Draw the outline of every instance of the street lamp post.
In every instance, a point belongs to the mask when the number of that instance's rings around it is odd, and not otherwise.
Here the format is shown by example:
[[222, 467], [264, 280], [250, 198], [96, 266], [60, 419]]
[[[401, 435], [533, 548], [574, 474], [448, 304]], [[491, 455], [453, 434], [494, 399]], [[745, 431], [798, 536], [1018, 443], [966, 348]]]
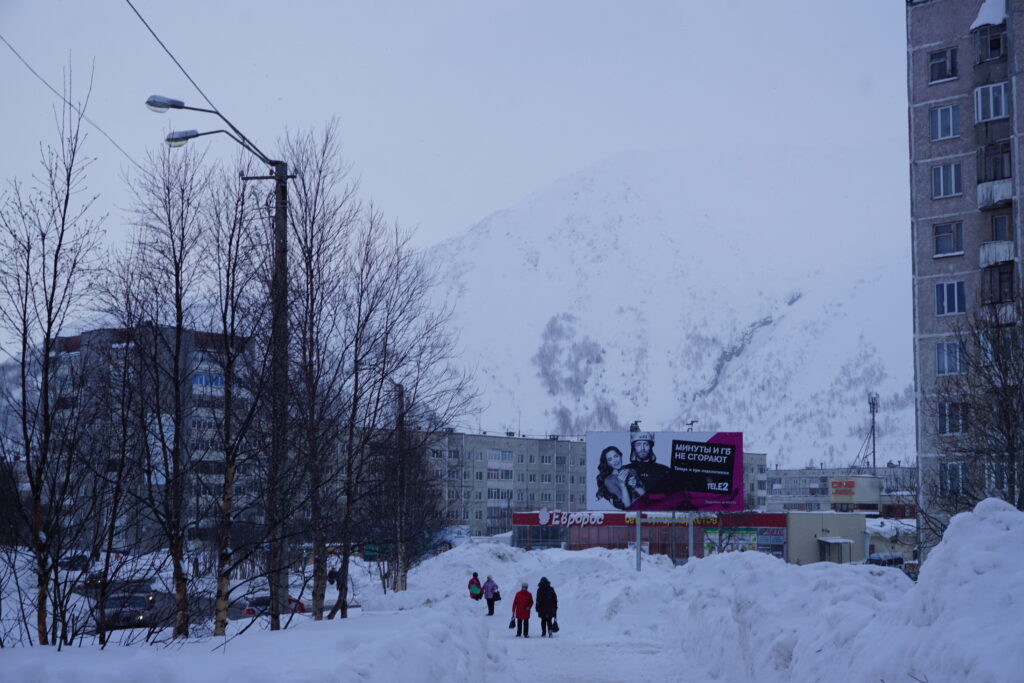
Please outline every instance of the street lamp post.
[[146, 100], [147, 107], [158, 113], [164, 113], [169, 109], [179, 109], [214, 114], [227, 124], [230, 130], [220, 129], [201, 133], [195, 130], [173, 131], [164, 139], [170, 147], [181, 147], [191, 139], [216, 133], [224, 133], [271, 168], [274, 174], [266, 176], [244, 177], [245, 180], [273, 180], [275, 184], [275, 214], [273, 226], [273, 260], [270, 292], [271, 306], [271, 362], [270, 373], [272, 385], [270, 456], [268, 462], [268, 491], [267, 510], [269, 533], [269, 579], [271, 598], [270, 614], [272, 631], [280, 628], [280, 616], [288, 607], [288, 575], [283, 523], [283, 488], [282, 477], [287, 445], [287, 404], [289, 332], [287, 321], [288, 283], [287, 247], [288, 167], [286, 162], [269, 158], [236, 127], [217, 110], [185, 106], [183, 101], [154, 94]]

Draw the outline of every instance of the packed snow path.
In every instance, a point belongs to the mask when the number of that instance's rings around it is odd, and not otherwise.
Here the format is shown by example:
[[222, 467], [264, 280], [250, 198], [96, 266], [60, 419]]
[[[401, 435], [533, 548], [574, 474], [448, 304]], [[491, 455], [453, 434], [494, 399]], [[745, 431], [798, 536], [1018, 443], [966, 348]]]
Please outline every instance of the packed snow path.
[[492, 617], [482, 616], [483, 628], [487, 628], [488, 683], [544, 683], [548, 682], [585, 683], [610, 683], [677, 680], [706, 680], [706, 676], [693, 675], [681, 679], [678, 652], [673, 656], [662, 646], [646, 642], [641, 638], [630, 640], [629, 636], [609, 637], [607, 630], [591, 631], [581, 624], [579, 628], [560, 625], [561, 629], [553, 638], [540, 637], [540, 620], [534, 615], [530, 621], [530, 639], [515, 638], [515, 630], [508, 629], [509, 609], [502, 609]]

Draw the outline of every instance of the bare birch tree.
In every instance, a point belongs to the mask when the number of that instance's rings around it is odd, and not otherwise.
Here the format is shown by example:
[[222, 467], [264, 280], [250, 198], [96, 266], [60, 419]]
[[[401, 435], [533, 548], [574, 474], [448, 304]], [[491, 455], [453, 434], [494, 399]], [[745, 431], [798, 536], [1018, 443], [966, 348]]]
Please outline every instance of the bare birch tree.
[[2, 445], [9, 462], [17, 462], [28, 490], [27, 501], [19, 509], [25, 517], [26, 542], [35, 571], [35, 640], [41, 645], [54, 643], [57, 634], [49, 619], [48, 596], [53, 578], [59, 576], [60, 554], [68, 546], [62, 532], [78, 512], [69, 508], [77, 485], [77, 424], [71, 406], [75, 367], [58, 353], [58, 338], [73, 319], [83, 313], [83, 304], [88, 297], [101, 223], [91, 215], [94, 198], [87, 194], [84, 177], [90, 161], [81, 154], [86, 135], [80, 131], [87, 99], [77, 106], [66, 105], [55, 113], [59, 143], [42, 149], [41, 172], [31, 187], [12, 180], [0, 206], [0, 324], [11, 342], [5, 350], [16, 366], [16, 378], [5, 387], [8, 409], [17, 427], [2, 434]]

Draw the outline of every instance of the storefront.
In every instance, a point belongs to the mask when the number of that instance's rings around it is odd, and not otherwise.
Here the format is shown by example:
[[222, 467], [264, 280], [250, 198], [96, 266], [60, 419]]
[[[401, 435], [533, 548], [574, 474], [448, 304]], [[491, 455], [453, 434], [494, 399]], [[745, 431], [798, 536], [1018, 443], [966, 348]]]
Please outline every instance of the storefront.
[[[735, 513], [699, 513], [693, 520], [694, 557], [702, 557], [716, 553], [756, 551], [769, 554], [789, 562], [804, 564], [820, 561], [843, 563], [863, 560], [866, 555], [865, 520], [863, 514], [823, 513], [778, 513], [739, 512]], [[512, 545], [526, 549], [560, 548], [578, 550], [594, 547], [614, 549], [634, 549], [636, 541], [635, 512], [569, 512], [541, 510], [536, 512], [513, 512]], [[688, 558], [690, 520], [685, 513], [643, 513], [641, 525], [641, 548], [645, 553], [667, 555], [680, 564]]]
[[[513, 513], [513, 528], [512, 545], [526, 549], [559, 548], [578, 550], [594, 547], [614, 549], [632, 549], [636, 542], [635, 513], [609, 512], [567, 512], [542, 510], [538, 512]], [[674, 517], [669, 513], [644, 513], [641, 522], [641, 547], [646, 553], [667, 555], [683, 563], [688, 556], [689, 520], [682, 512]], [[701, 555], [704, 539], [704, 527], [716, 527], [717, 519], [712, 515], [703, 515], [694, 520], [694, 543], [697, 557]]]

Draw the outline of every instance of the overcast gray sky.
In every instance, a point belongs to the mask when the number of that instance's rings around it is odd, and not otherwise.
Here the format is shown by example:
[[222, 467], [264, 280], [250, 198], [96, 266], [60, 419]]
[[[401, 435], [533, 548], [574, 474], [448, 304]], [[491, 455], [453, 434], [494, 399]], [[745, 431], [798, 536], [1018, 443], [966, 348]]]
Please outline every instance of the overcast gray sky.
[[[417, 228], [417, 244], [428, 245], [453, 235], [554, 180], [624, 150], [679, 148], [696, 141], [730, 146], [759, 142], [883, 149], [906, 144], [904, 1], [900, 0], [719, 0], [666, 2], [577, 0], [390, 2], [133, 0], [135, 5], [218, 108], [267, 152], [285, 129], [319, 125], [337, 116], [347, 157], [362, 180], [363, 195], [407, 227]], [[165, 94], [202, 107], [201, 98], [123, 0], [0, 0], [0, 32], [42, 76], [58, 88], [70, 58], [77, 93], [83, 92], [93, 64], [96, 72], [88, 115], [137, 161], [161, 141], [168, 128], [216, 129], [217, 121], [199, 113], [152, 114], [142, 104], [149, 94]], [[3, 132], [0, 178], [23, 177], [35, 170], [39, 141], [52, 140], [55, 98], [4, 45], [0, 44], [0, 120]], [[90, 174], [90, 186], [103, 194], [113, 236], [119, 232], [118, 206], [126, 201], [119, 176], [131, 165], [99, 132], [91, 131], [88, 152], [100, 159]], [[204, 138], [213, 154], [235, 153], [230, 139]]]

